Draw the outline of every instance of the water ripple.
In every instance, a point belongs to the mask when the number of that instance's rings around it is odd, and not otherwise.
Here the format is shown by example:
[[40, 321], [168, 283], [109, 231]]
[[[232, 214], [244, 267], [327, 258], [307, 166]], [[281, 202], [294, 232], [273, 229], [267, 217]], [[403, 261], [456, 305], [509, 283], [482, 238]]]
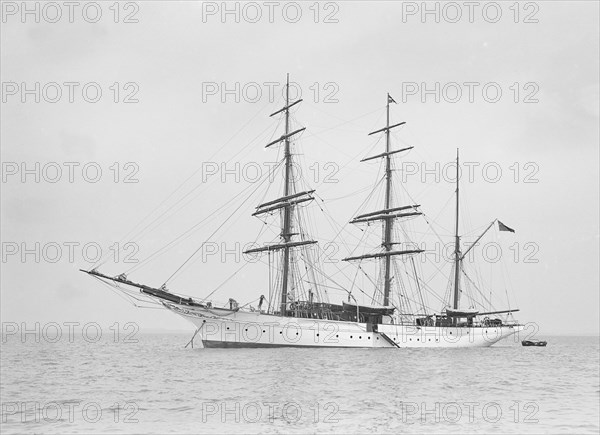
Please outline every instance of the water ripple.
[[182, 349], [189, 337], [182, 335], [140, 335], [139, 343], [56, 343], [8, 343], [2, 346], [1, 365], [2, 433], [390, 433], [598, 433], [600, 386], [598, 369], [599, 363], [598, 338], [554, 337], [547, 348], [524, 348], [516, 343], [485, 349], [446, 350], [264, 349]]

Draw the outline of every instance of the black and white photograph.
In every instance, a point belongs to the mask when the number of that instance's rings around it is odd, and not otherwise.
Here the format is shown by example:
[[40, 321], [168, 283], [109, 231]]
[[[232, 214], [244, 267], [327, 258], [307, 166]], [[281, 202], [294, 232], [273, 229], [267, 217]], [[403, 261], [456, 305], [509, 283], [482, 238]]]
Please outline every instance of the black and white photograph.
[[0, 434], [600, 434], [600, 2], [596, 0], [420, 1], [207, 1], [185, 0], [1, 1], [0, 44], [1, 271], [0, 276]]

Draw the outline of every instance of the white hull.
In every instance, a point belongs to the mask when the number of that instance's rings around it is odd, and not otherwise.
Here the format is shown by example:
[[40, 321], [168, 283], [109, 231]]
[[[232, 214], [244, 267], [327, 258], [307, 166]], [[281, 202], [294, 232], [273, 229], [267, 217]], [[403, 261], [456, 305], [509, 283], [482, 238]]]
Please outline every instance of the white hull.
[[317, 319], [286, 317], [265, 314], [260, 312], [234, 311], [216, 308], [201, 308], [169, 303], [163, 303], [167, 308], [187, 319], [200, 329], [195, 339], [200, 340], [205, 347], [295, 347], [370, 348], [378, 347], [425, 348], [487, 347], [518, 332], [524, 328], [520, 325], [510, 325], [483, 327], [426, 327], [386, 324], [376, 325], [377, 331], [373, 331], [373, 326], [363, 323]]

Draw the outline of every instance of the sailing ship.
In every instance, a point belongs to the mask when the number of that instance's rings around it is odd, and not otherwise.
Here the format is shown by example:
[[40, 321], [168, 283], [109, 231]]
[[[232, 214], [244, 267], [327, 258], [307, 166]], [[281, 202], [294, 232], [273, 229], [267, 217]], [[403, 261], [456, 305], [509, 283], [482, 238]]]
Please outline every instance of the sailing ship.
[[[413, 279], [419, 293], [425, 283], [417, 277], [414, 257], [423, 253], [422, 248], [398, 249], [402, 242], [394, 238], [396, 225], [404, 220], [422, 215], [421, 206], [416, 204], [398, 204], [392, 190], [393, 159], [414, 147], [392, 149], [390, 131], [403, 126], [405, 122], [390, 124], [390, 104], [396, 101], [387, 93], [386, 126], [368, 134], [385, 136], [385, 151], [360, 161], [384, 159], [385, 174], [382, 180], [385, 184], [384, 200], [380, 209], [356, 215], [349, 223], [359, 225], [381, 225], [383, 243], [373, 252], [343, 258], [348, 262], [375, 261], [379, 268], [378, 278], [372, 280], [374, 287], [370, 304], [360, 303], [347, 287], [347, 301], [331, 301], [326, 291], [321, 291], [323, 284], [314, 278], [308, 286], [306, 276], [315, 276], [314, 248], [317, 244], [303, 228], [302, 208], [315, 199], [315, 190], [298, 190], [293, 173], [293, 148], [295, 140], [306, 127], [292, 129], [289, 111], [303, 100], [290, 101], [289, 74], [285, 90], [285, 106], [269, 116], [282, 116], [285, 130], [281, 136], [267, 144], [266, 148], [283, 147], [283, 194], [278, 198], [259, 204], [252, 215], [258, 217], [270, 216], [280, 219], [278, 240], [273, 243], [247, 250], [246, 254], [268, 254], [271, 269], [271, 255], [277, 258], [275, 286], [269, 286], [269, 297], [259, 296], [258, 308], [241, 306], [233, 299], [220, 307], [207, 298], [190, 297], [170, 291], [165, 285], [155, 287], [133, 281], [125, 274], [110, 276], [94, 268], [82, 271], [130, 296], [134, 293], [154, 302], [191, 322], [197, 328], [188, 345], [198, 340], [204, 348], [283, 347], [414, 348], [487, 347], [524, 329], [511, 315], [519, 309], [486, 310], [472, 306], [461, 308], [461, 278], [465, 256], [497, 222], [500, 230], [514, 231], [495, 219], [465, 252], [461, 252], [459, 229], [459, 158], [457, 150], [456, 204], [453, 263], [450, 282], [452, 289], [450, 300], [438, 312], [422, 304], [415, 310], [403, 292], [396, 262], [400, 261], [414, 272]], [[302, 261], [306, 264], [302, 274], [297, 264]]]

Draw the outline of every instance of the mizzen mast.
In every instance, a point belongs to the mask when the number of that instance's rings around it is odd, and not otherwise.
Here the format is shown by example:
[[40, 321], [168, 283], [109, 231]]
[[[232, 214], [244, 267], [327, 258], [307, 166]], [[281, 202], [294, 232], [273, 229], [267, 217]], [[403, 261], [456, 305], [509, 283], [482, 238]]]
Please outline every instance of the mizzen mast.
[[456, 167], [456, 212], [455, 235], [454, 264], [454, 287], [453, 308], [458, 310], [459, 300], [459, 292], [460, 270], [461, 255], [460, 248], [459, 223], [459, 152], [457, 148]]

